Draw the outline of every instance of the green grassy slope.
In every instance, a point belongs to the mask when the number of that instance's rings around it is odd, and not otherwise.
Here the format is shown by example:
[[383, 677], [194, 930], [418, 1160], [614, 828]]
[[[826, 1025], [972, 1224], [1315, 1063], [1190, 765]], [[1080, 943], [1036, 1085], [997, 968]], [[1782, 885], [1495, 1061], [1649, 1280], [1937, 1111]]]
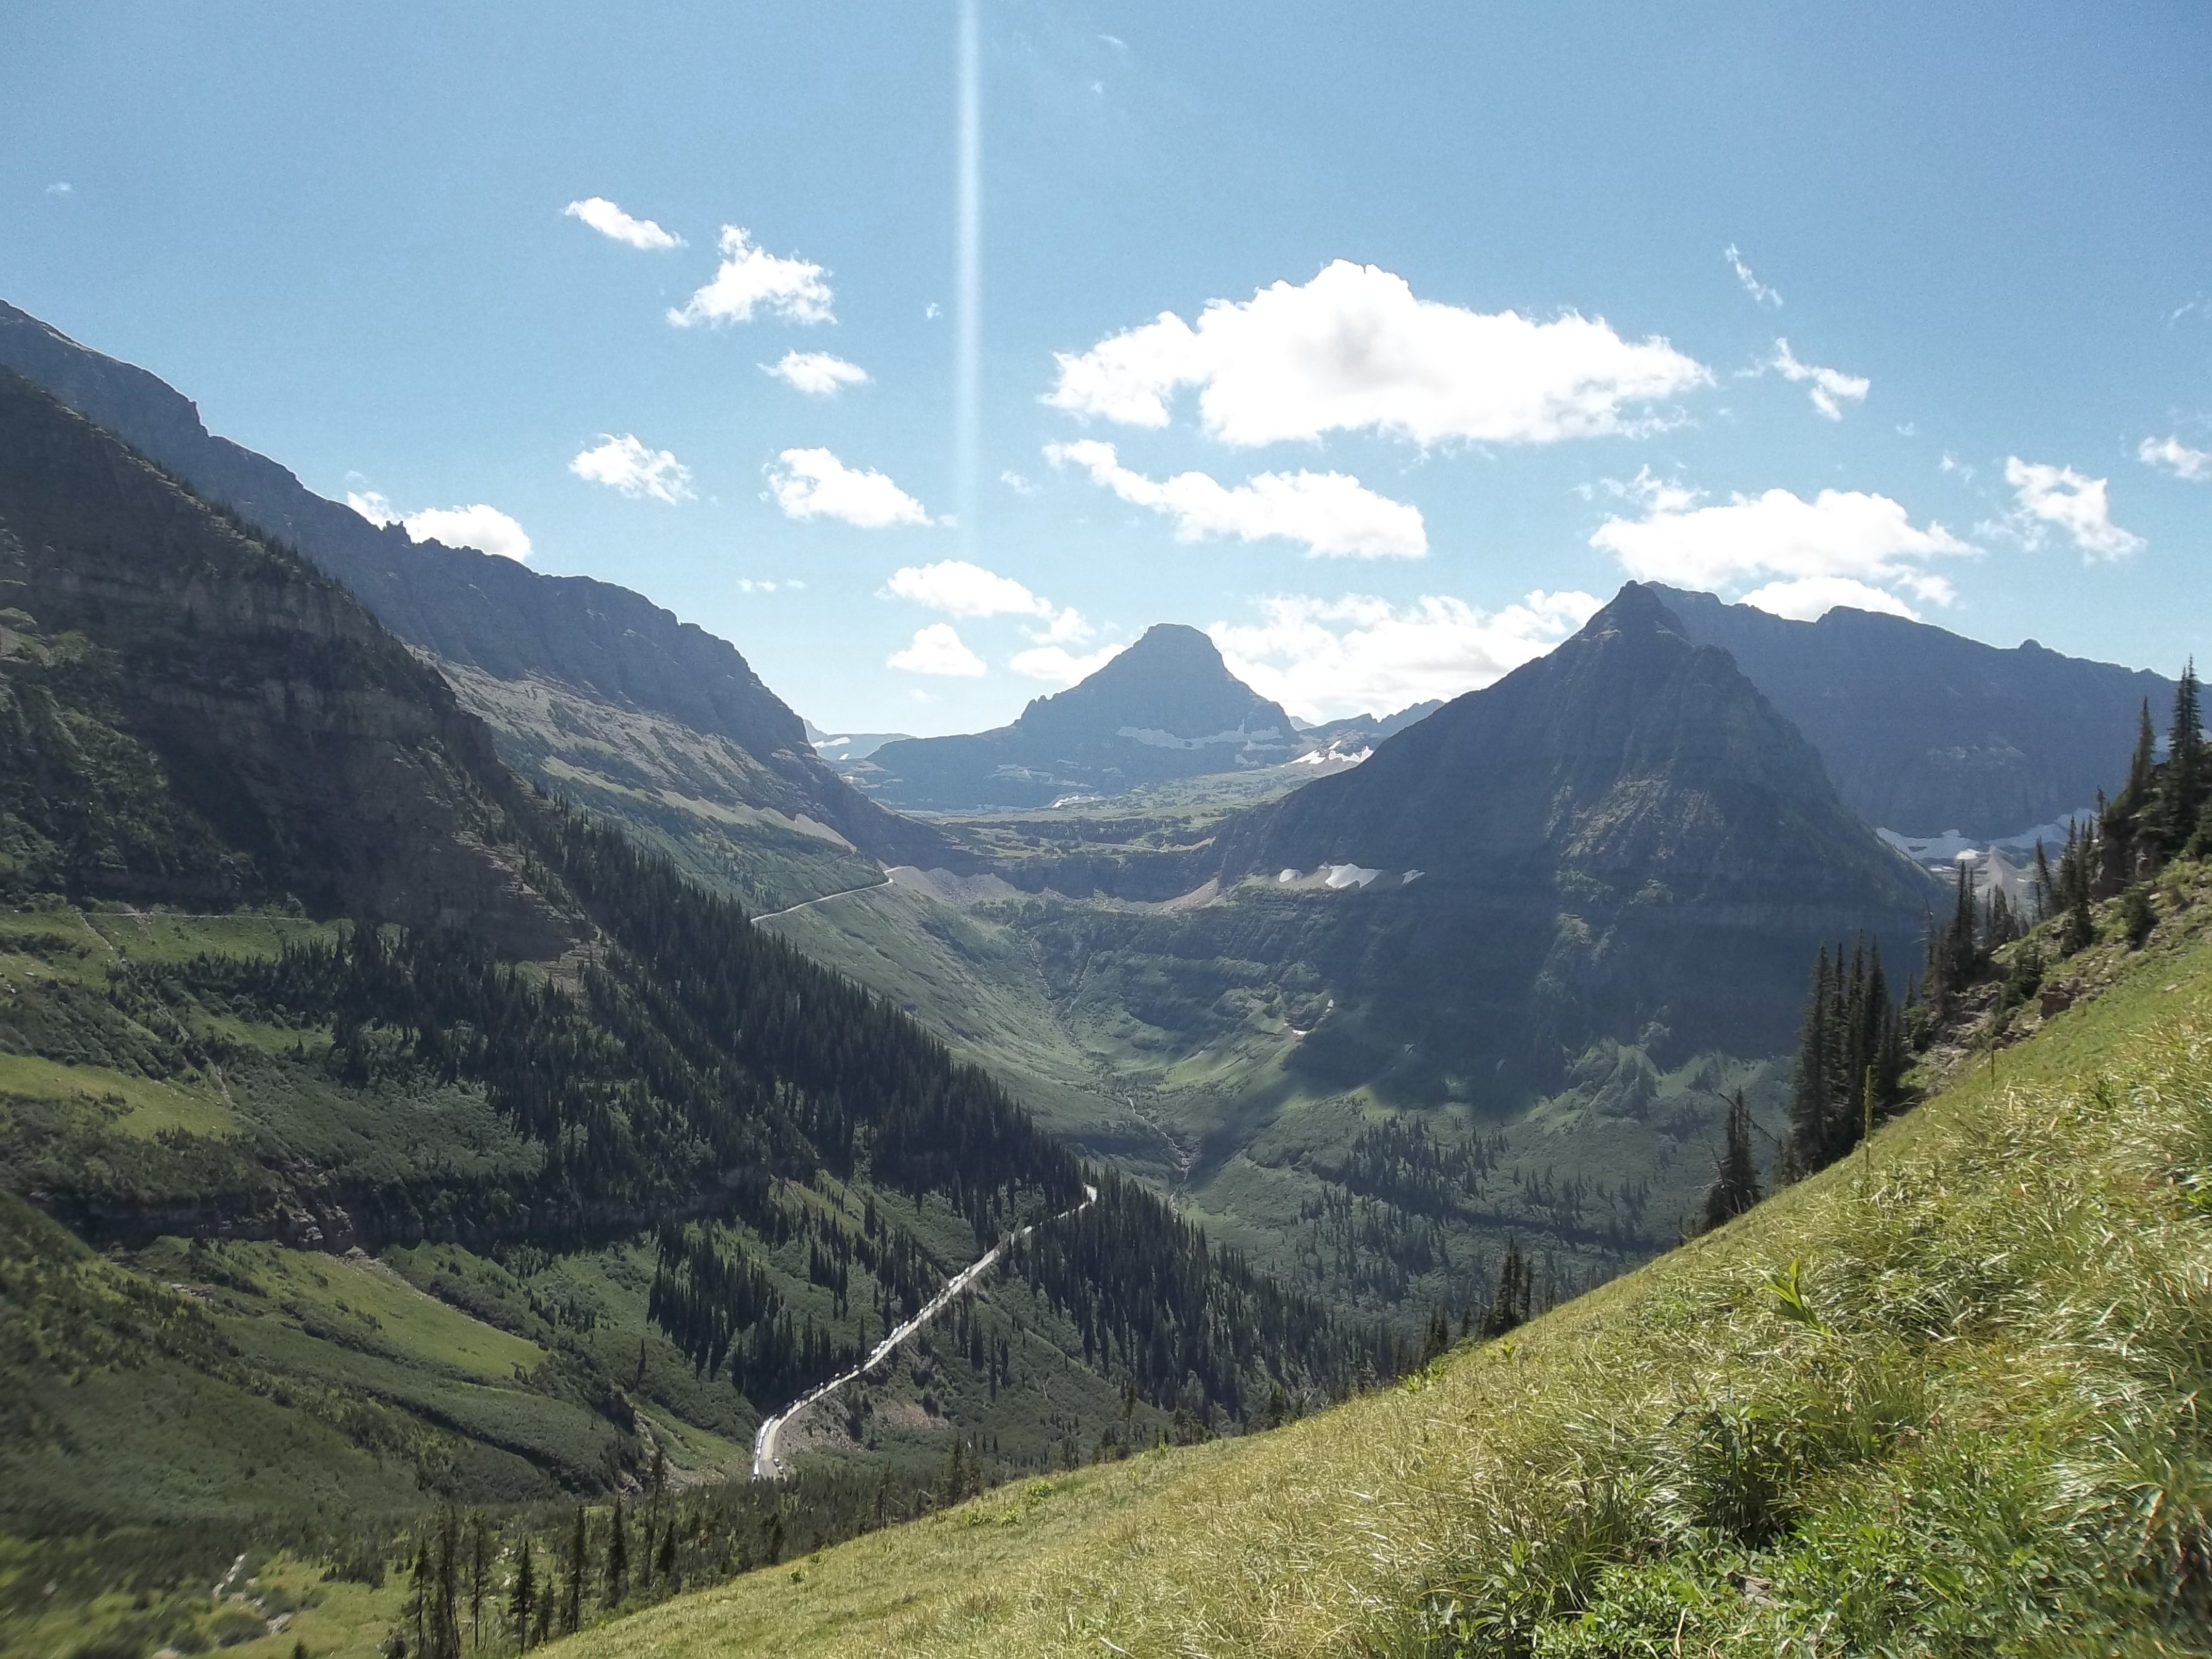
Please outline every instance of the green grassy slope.
[[[610, 1625], [562, 1650], [577, 1656], [749, 1650], [819, 1654], [1255, 1653], [2191, 1652], [2212, 1623], [2212, 1444], [2197, 1409], [2212, 1346], [2212, 946], [2201, 908], [2167, 920], [2140, 954], [2108, 944], [2081, 964], [2084, 981], [2111, 972], [2110, 991], [2049, 1019], [2021, 1045], [1973, 1061], [1928, 1106], [1882, 1130], [1867, 1152], [1771, 1200], [1746, 1217], [1498, 1342], [1455, 1353], [1401, 1385], [1270, 1434], [1153, 1455], [989, 1494], [956, 1510]], [[2184, 867], [2166, 882], [2169, 908], [2197, 872]]]

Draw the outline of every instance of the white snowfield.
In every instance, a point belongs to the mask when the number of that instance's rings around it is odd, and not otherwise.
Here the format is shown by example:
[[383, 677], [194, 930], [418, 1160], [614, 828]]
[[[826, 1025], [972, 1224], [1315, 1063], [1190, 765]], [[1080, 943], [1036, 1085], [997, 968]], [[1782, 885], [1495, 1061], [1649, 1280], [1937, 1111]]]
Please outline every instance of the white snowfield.
[[756, 1480], [781, 1478], [787, 1472], [775, 1455], [775, 1443], [780, 1432], [791, 1421], [819, 1401], [876, 1368], [995, 1264], [1010, 1243], [1029, 1237], [1037, 1226], [1073, 1216], [1096, 1201], [1098, 1190], [1086, 1184], [1085, 1201], [1046, 1222], [1025, 1226], [997, 1244], [954, 1277], [910, 1319], [888, 1334], [861, 1363], [817, 1387], [780, 1413], [763, 1419], [757, 1431], [753, 1449], [751, 1477]]

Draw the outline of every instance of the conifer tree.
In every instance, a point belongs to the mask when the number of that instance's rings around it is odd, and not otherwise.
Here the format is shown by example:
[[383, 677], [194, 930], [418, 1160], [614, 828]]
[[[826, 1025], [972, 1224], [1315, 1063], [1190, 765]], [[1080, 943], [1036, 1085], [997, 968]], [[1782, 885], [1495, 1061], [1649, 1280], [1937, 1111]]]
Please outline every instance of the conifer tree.
[[606, 1571], [606, 1606], [611, 1608], [619, 1607], [627, 1595], [628, 1543], [624, 1509], [618, 1498], [612, 1510]]
[[1526, 1322], [1530, 1316], [1533, 1299], [1533, 1267], [1520, 1250], [1516, 1240], [1510, 1236], [1492, 1301], [1481, 1333], [1490, 1338], [1503, 1336]]
[[1716, 1176], [1705, 1196], [1705, 1230], [1711, 1231], [1757, 1204], [1761, 1197], [1752, 1144], [1752, 1120], [1741, 1088], [1729, 1098], [1725, 1130], [1724, 1148], [1717, 1164]]
[[585, 1508], [580, 1504], [576, 1509], [569, 1552], [563, 1620], [565, 1632], [572, 1634], [580, 1629], [583, 1607], [583, 1593], [588, 1553], [587, 1520]]
[[526, 1531], [521, 1541], [516, 1576], [510, 1596], [510, 1615], [519, 1650], [526, 1650], [531, 1644], [532, 1617], [536, 1593], [533, 1556], [532, 1540]]
[[2036, 902], [2035, 922], [2039, 925], [2055, 913], [2055, 880], [2049, 862], [2045, 843], [2039, 836], [2035, 845], [2033, 888]]
[[2208, 763], [2202, 728], [2201, 690], [2191, 659], [2185, 665], [2177, 686], [2173, 714], [2168, 736], [2168, 755], [2160, 785], [2157, 812], [2163, 844], [2169, 854], [2177, 855], [2187, 849], [2203, 818], [2206, 796], [2212, 792], [2212, 768]]

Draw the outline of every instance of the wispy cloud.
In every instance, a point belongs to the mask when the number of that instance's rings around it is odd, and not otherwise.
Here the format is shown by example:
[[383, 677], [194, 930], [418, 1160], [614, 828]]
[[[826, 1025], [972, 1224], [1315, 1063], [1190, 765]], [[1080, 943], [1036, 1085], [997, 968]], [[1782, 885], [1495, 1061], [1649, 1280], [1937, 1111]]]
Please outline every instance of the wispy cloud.
[[75, 189], [73, 184], [66, 180], [57, 180], [46, 186], [44, 193], [49, 197], [64, 198], [73, 195]]
[[820, 398], [834, 397], [843, 386], [867, 383], [871, 377], [860, 367], [829, 353], [790, 350], [774, 365], [760, 364], [761, 370], [805, 395]]
[[610, 487], [633, 499], [647, 497], [671, 505], [693, 498], [690, 471], [669, 450], [650, 450], [633, 434], [603, 434], [601, 443], [573, 457], [568, 470], [579, 477]]
[[1426, 445], [1451, 440], [1540, 443], [1629, 431], [1650, 422], [1638, 410], [1711, 380], [1711, 372], [1660, 338], [1624, 340], [1606, 321], [1571, 313], [1541, 323], [1509, 311], [1489, 314], [1415, 297], [1404, 278], [1377, 268], [1337, 260], [1302, 286], [1279, 282], [1245, 301], [1212, 301], [1192, 325], [1170, 313], [1077, 353], [1057, 353], [1058, 380], [1044, 401], [1069, 412], [1145, 428], [1168, 424], [1170, 400], [1182, 387], [1198, 387], [1200, 421], [1210, 435], [1239, 447], [1316, 439], [1330, 431], [1370, 429]]
[[1723, 258], [1734, 273], [1741, 288], [1763, 308], [1778, 309], [1784, 307], [1784, 298], [1778, 289], [1760, 281], [1744, 259], [1737, 246], [1732, 243], [1723, 251]]
[[1831, 421], [1842, 420], [1842, 402], [1863, 403], [1870, 390], [1870, 380], [1832, 368], [1804, 362], [1796, 358], [1786, 338], [1777, 338], [1775, 356], [1765, 364], [1794, 384], [1809, 383], [1809, 399], [1816, 410]]
[[1076, 465], [1122, 500], [1170, 518], [1177, 540], [1192, 541], [1232, 537], [1246, 541], [1275, 538], [1304, 544], [1310, 556], [1420, 557], [1427, 551], [1425, 525], [1418, 507], [1376, 495], [1348, 474], [1306, 472], [1261, 474], [1244, 483], [1227, 487], [1203, 472], [1190, 471], [1158, 481], [1121, 465], [1114, 445], [1094, 440], [1047, 445], [1044, 453], [1054, 465]]
[[869, 530], [930, 522], [923, 506], [880, 471], [849, 467], [825, 448], [787, 449], [763, 470], [772, 497], [787, 518], [802, 520], [824, 517]]
[[667, 231], [652, 220], [633, 217], [608, 198], [595, 197], [570, 202], [562, 210], [564, 216], [574, 217], [606, 237], [635, 248], [648, 251], [666, 251], [685, 246], [684, 239]]
[[2181, 479], [2191, 481], [2212, 480], [2212, 450], [2193, 448], [2183, 443], [2176, 435], [2160, 440], [2144, 440], [2138, 448], [2138, 459], [2146, 465], [2165, 471]]
[[683, 307], [668, 311], [668, 320], [677, 326], [750, 321], [758, 309], [794, 323], [809, 324], [833, 321], [833, 295], [822, 265], [801, 258], [774, 256], [752, 243], [744, 227], [724, 226], [717, 243], [721, 261], [713, 279], [698, 289]]
[[2031, 463], [2014, 455], [2007, 459], [2004, 479], [2015, 491], [2015, 507], [2004, 525], [1990, 526], [2008, 531], [2032, 547], [2041, 544], [2051, 530], [2064, 534], [2081, 553], [2085, 562], [2110, 562], [2126, 557], [2146, 546], [2144, 539], [2112, 522], [2106, 479], [2091, 477], [2068, 466]]

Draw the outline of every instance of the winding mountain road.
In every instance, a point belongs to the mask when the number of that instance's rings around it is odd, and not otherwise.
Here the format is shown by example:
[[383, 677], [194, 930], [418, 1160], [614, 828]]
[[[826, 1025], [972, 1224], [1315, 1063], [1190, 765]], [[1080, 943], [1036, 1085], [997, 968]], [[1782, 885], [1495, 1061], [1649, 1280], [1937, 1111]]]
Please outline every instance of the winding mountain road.
[[998, 1261], [1010, 1244], [1028, 1237], [1037, 1228], [1079, 1213], [1097, 1200], [1097, 1189], [1086, 1184], [1085, 1201], [1045, 1221], [1027, 1225], [998, 1243], [955, 1276], [911, 1318], [888, 1334], [861, 1363], [812, 1389], [781, 1412], [764, 1419], [757, 1428], [753, 1448], [752, 1478], [757, 1480], [775, 1479], [787, 1473], [775, 1453], [776, 1440], [783, 1427], [822, 1399], [874, 1369], [957, 1297]]
[[823, 895], [773, 912], [755, 915], [750, 920], [756, 925], [841, 897], [879, 890], [894, 885], [892, 879], [888, 875], [881, 881], [875, 884]]

